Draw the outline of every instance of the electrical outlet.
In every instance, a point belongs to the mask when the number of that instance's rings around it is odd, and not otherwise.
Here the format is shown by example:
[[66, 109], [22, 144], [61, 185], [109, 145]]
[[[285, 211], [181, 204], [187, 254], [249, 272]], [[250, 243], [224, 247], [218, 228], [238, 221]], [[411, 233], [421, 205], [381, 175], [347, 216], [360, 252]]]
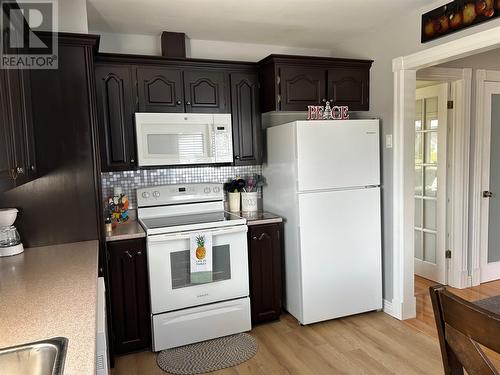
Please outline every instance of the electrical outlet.
[[385, 138], [385, 146], [387, 149], [391, 149], [393, 147], [393, 143], [392, 134], [387, 134]]

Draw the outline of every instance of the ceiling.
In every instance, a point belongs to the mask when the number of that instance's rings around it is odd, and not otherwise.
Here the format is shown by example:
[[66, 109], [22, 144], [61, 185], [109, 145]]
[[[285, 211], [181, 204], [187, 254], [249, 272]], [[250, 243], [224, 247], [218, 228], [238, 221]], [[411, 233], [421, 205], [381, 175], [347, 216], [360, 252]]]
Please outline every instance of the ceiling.
[[104, 32], [158, 35], [163, 31], [185, 32], [191, 39], [214, 40], [280, 45], [294, 47], [331, 49], [333, 44], [345, 38], [368, 32], [392, 20], [403, 12], [407, 12], [435, 2], [434, 0], [251, 0], [140, 0], [87, 0], [87, 6], [89, 29], [93, 32]]

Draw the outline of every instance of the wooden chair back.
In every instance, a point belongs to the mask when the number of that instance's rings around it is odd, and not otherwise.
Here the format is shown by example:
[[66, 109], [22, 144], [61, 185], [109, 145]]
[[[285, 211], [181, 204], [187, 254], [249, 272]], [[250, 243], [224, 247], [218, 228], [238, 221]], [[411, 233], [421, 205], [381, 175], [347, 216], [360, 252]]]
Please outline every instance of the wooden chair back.
[[499, 375], [498, 371], [481, 348], [480, 344], [500, 354], [500, 316], [464, 300], [446, 290], [443, 285], [430, 287], [430, 292], [439, 339], [444, 368], [446, 375], [464, 375], [464, 368], [469, 375]]

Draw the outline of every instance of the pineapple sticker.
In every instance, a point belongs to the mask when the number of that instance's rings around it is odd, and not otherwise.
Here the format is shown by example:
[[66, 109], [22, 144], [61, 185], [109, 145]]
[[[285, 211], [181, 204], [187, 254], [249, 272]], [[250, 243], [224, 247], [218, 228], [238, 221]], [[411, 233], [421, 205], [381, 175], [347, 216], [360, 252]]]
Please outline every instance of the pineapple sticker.
[[197, 247], [196, 250], [196, 257], [198, 260], [202, 260], [204, 259], [206, 255], [205, 240], [205, 236], [203, 235], [197, 235], [196, 238]]

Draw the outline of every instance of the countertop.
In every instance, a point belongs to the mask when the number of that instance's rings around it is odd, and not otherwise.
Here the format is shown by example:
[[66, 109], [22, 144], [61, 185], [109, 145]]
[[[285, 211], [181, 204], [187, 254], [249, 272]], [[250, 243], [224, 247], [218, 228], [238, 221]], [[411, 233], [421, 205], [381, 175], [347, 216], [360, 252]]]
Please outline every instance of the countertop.
[[63, 374], [95, 374], [96, 348], [96, 323], [98, 260], [98, 240], [74, 243], [26, 249], [24, 253], [15, 256], [0, 258], [0, 348], [12, 346], [60, 336], [69, 338]]
[[141, 225], [135, 220], [130, 220], [126, 222], [119, 224], [110, 232], [106, 232], [106, 242], [112, 241], [127, 240], [129, 239], [140, 238], [147, 236], [145, 232]]
[[243, 212], [235, 213], [244, 218], [247, 219], [247, 226], [258, 225], [276, 223], [282, 222], [283, 218], [277, 215], [264, 211], [258, 211], [256, 212]]

